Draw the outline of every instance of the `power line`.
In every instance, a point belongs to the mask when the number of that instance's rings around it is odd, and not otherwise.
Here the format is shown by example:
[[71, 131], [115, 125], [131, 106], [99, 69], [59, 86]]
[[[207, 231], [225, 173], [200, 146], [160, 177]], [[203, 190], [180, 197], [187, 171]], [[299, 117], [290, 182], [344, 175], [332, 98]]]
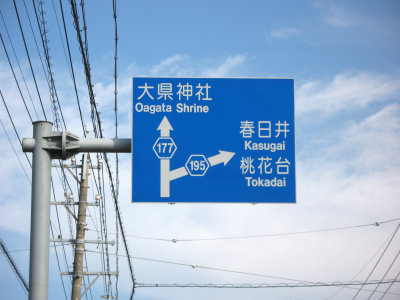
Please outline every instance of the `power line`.
[[[365, 282], [367, 282], [372, 274], [375, 270], [378, 265], [389, 247], [393, 239], [397, 233], [400, 227], [400, 223], [399, 223], [394, 232], [392, 236], [384, 250], [378, 260], [369, 274], [366, 279]], [[352, 299], [352, 300], [356, 299], [361, 290], [363, 286], [363, 284], [357, 292]]]
[[39, 119], [37, 111], [35, 106], [29, 89], [23, 72], [19, 62], [18, 56], [17, 55], [11, 38], [9, 32], [3, 15], [0, 10], [1, 17], [9, 40], [10, 44], [12, 48], [13, 52], [15, 58], [20, 72], [26, 89], [29, 97], [31, 101], [32, 105], [33, 108], [37, 119]]
[[75, 77], [74, 69], [73, 67], [70, 49], [68, 35], [66, 27], [65, 19], [63, 9], [62, 2], [63, 1], [59, 0], [63, 24], [67, 47], [70, 65], [70, 67], [74, 88], [75, 94], [78, 106], [81, 121], [83, 133], [85, 136], [85, 125], [83, 119], [82, 112], [79, 99], [76, 82]]
[[[89, 94], [89, 98], [91, 107], [91, 115], [93, 128], [95, 136], [98, 137], [98, 136], [103, 137], [102, 132], [99, 114], [97, 110], [95, 99], [94, 97], [93, 86], [91, 78], [90, 66], [88, 58], [87, 40], [86, 43], [86, 48], [83, 44], [81, 33], [77, 8], [76, 1], [74, 0], [70, 0], [74, 22], [74, 26], [76, 30], [77, 34], [78, 42], [80, 51], [82, 56], [82, 60], [84, 67], [84, 71]], [[86, 24], [84, 24], [84, 31], [86, 37]], [[83, 2], [81, 2], [82, 10], [84, 10], [83, 6]]]
[[31, 181], [24, 167], [23, 166], [21, 161], [15, 149], [7, 132], [1, 119], [0, 118], [0, 122], [4, 132], [14, 152], [14, 153], [17, 158], [20, 165], [23, 170], [24, 173], [30, 184], [31, 184]]
[[[355, 280], [357, 277], [371, 262], [380, 252], [388, 242], [390, 239], [392, 235], [392, 233], [390, 233], [390, 235], [388, 237], [377, 250], [373, 255], [363, 266], [357, 273], [357, 274], [353, 276], [350, 280], [351, 281]], [[325, 298], [325, 300], [331, 299], [332, 298], [338, 294], [343, 288], [336, 290], [332, 295], [331, 295]]]
[[[76, 2], [75, 0], [70, 0], [71, 7], [80, 50], [84, 67], [89, 94], [90, 101], [91, 107], [91, 117], [93, 125], [94, 132], [96, 137], [100, 136], [102, 139], [103, 135], [101, 125], [100, 116], [96, 106], [96, 103], [94, 98], [93, 87], [91, 79], [90, 67], [88, 55], [87, 33], [86, 30], [87, 28], [85, 19], [84, 8], [84, 3], [85, 2], [81, 1], [82, 16], [83, 22], [83, 29], [85, 36], [85, 47], [83, 44], [80, 28]], [[133, 286], [131, 294], [130, 299], [132, 299], [134, 293], [135, 287], [135, 281], [132, 264], [130, 260], [128, 247], [122, 222], [122, 220], [119, 208], [118, 200], [114, 186], [110, 166], [106, 153], [104, 153], [104, 158], [106, 165], [110, 181], [109, 181], [111, 189], [114, 205], [118, 220], [125, 249], [127, 254], [128, 264], [129, 269]]]
[[58, 17], [57, 12], [55, 5], [54, 0], [50, 0], [52, 1], [52, 5], [55, 16], [59, 34], [63, 49], [65, 60], [70, 72], [71, 77], [72, 75], [70, 65], [69, 65], [67, 56], [65, 47], [64, 42], [62, 35], [60, 26]]
[[31, 121], [32, 122], [33, 122], [32, 118], [26, 103], [20, 87], [17, 79], [13, 68], [7, 51], [3, 38], [1, 33], [0, 32], [0, 37], [5, 53], [10, 67], [14, 78], [16, 83], [22, 100], [24, 104], [26, 110], [28, 114]]
[[[179, 242], [189, 242], [206, 241], [223, 240], [244, 239], [257, 238], [272, 237], [289, 236], [294, 235], [315, 233], [335, 231], [345, 230], [352, 229], [369, 227], [373, 226], [376, 227], [385, 224], [400, 220], [400, 218], [392, 219], [380, 222], [376, 222], [365, 224], [350, 226], [340, 227], [336, 227], [324, 229], [317, 229], [305, 231], [300, 231], [281, 233], [262, 234], [256, 235], [249, 235], [226, 237], [204, 238], [178, 239], [159, 238], [140, 235], [130, 235], [128, 234], [125, 236], [141, 239], [170, 242], [176, 243]], [[115, 234], [114, 232], [110, 234]]]
[[[66, 131], [67, 128], [63, 114], [58, 96], [52, 69], [52, 65], [50, 59], [50, 51], [48, 43], [47, 33], [44, 8], [43, 7], [43, 1], [38, 1], [38, 11], [36, 7], [34, 0], [32, 0], [32, 4], [34, 9], [36, 19], [42, 43], [45, 58], [47, 69], [48, 76], [46, 76], [50, 94], [54, 120], [56, 129], [59, 130], [62, 128], [59, 117], [58, 110], [60, 113], [62, 122]], [[60, 178], [65, 194], [66, 192], [66, 185], [69, 185], [66, 177], [64, 168], [62, 166], [61, 170], [62, 176], [62, 181]], [[67, 216], [70, 225], [71, 224], [70, 215]], [[63, 166], [63, 165], [60, 160], [60, 165]]]
[[[114, 30], [115, 28], [114, 35], [115, 42], [114, 65], [114, 101], [115, 123], [115, 138], [118, 138], [118, 100], [117, 71], [118, 49], [118, 41], [117, 6], [117, 0], [113, 0], [113, 8]], [[118, 224], [118, 219], [116, 216], [116, 270], [117, 272], [115, 285], [116, 291], [116, 296], [118, 299], [118, 280], [119, 268], [118, 253], [119, 247]], [[118, 153], [115, 154], [116, 164], [116, 196], [118, 202], [119, 192], [119, 160]]]
[[50, 55], [50, 50], [48, 44], [47, 34], [46, 25], [45, 27], [46, 22], [44, 18], [43, 1], [39, 1], [38, 10], [39, 10], [40, 20], [38, 14], [34, 0], [32, 0], [32, 5], [33, 5], [38, 27], [39, 29], [41, 39], [44, 52], [48, 75], [47, 79], [51, 100], [51, 104], [52, 106], [56, 129], [58, 130], [61, 128], [60, 123], [59, 117], [57, 109], [57, 104], [63, 123], [65, 130], [66, 126], [65, 122], [58, 97], [52, 70], [51, 68]]
[[21, 272], [17, 266], [14, 260], [10, 254], [9, 253], [2, 239], [0, 237], [0, 247], [4, 254], [7, 259], [8, 262], [16, 275], [19, 282], [23, 287], [25, 292], [29, 293], [29, 290], [28, 285]]
[[[142, 257], [131, 256], [131, 258], [139, 260], [149, 261], [154, 262], [168, 264], [183, 266], [193, 268], [205, 269], [209, 270], [233, 273], [252, 276], [270, 278], [282, 280], [293, 281], [298, 284], [305, 285], [309, 284], [310, 285], [318, 283], [322, 283], [323, 282], [308, 281], [289, 278], [280, 277], [262, 274], [246, 272], [219, 268], [203, 266], [193, 264], [189, 264], [169, 261]], [[344, 285], [340, 285], [345, 288], [354, 289], [354, 287]], [[88, 252], [99, 253], [98, 251], [86, 250]], [[118, 255], [122, 257], [126, 257], [126, 255]], [[367, 289], [362, 289], [366, 291], [372, 291]], [[290, 283], [282, 283], [288, 285]], [[361, 283], [356, 285], [363, 284]], [[397, 280], [397, 278], [393, 280]], [[377, 292], [381, 293], [380, 291]]]
[[[392, 282], [387, 288], [382, 295], [380, 299], [380, 300], [383, 299], [384, 296], [389, 293], [389, 294], [393, 294], [388, 292], [391, 288], [393, 286], [394, 282]], [[396, 275], [395, 280], [397, 280], [400, 276], [400, 272]]]
[[[0, 89], [0, 94], [4, 105], [6, 109], [8, 115], [14, 129], [14, 131], [21, 145], [22, 145], [22, 142], [19, 136], [18, 132], [16, 128], [13, 120], [10, 113], [4, 98], [2, 93]], [[32, 167], [32, 165], [26, 153], [24, 152], [26, 158], [30, 166]]]
[[[80, 50], [83, 58], [83, 63], [84, 63], [86, 79], [88, 87], [91, 105], [91, 110], [94, 132], [96, 136], [100, 135], [102, 138], [102, 133], [101, 124], [99, 116], [94, 99], [94, 94], [92, 88], [90, 71], [90, 67], [88, 57], [87, 35], [86, 32], [86, 24], [85, 22], [83, 2], [81, 2], [83, 16], [85, 37], [85, 47], [83, 47], [79, 27], [79, 21], [77, 17], [76, 3], [71, 1], [72, 11], [74, 19], [75, 28], [77, 29], [77, 33]], [[63, 12], [62, 4], [60, 0], [61, 12], [62, 10], [63, 21], [67, 42], [69, 54], [70, 55], [69, 45], [68, 40], [67, 32], [65, 26], [65, 20]], [[109, 269], [108, 251], [108, 247], [106, 244], [106, 253], [108, 269]], [[75, 80], [73, 75], [76, 95], [78, 102], [79, 110], [80, 108], [79, 101], [76, 89]], [[108, 292], [109, 286], [105, 283], [106, 292]], [[82, 126], [84, 127], [82, 115], [80, 110]], [[70, 57], [71, 68], [72, 66], [71, 55]], [[96, 123], [95, 118], [97, 118], [97, 124]], [[98, 124], [99, 129], [96, 128]], [[109, 276], [109, 282], [111, 280]], [[104, 255], [103, 258], [103, 263], [104, 261]], [[104, 244], [102, 247], [104, 248]]]
[[[132, 256], [130, 257], [134, 259], [148, 261], [160, 263], [169, 264], [188, 267], [195, 269], [195, 268], [199, 269], [203, 269], [231, 273], [260, 277], [275, 279], [306, 283], [313, 283], [312, 281], [308, 281], [290, 278], [274, 276], [270, 275], [242, 271], [220, 268], [191, 264], [176, 262], [171, 261], [163, 260], [148, 258], [142, 257]], [[97, 251], [85, 250], [88, 252], [92, 252], [97, 253]], [[126, 257], [126, 255], [120, 255], [118, 256]]]
[[36, 79], [36, 78], [32, 65], [28, 49], [26, 43], [25, 38], [22, 27], [20, 19], [18, 12], [18, 9], [15, 0], [13, 0], [13, 2], [19, 25], [20, 30], [23, 40], [25, 49], [28, 59], [31, 71], [34, 81], [36, 89], [40, 102], [45, 119], [47, 122], [47, 117], [45, 112], [42, 100], [40, 94]]
[[[103, 225], [102, 227], [105, 240], [108, 240], [107, 220], [106, 205], [105, 206], [106, 199], [105, 192], [104, 169], [101, 169], [101, 178], [100, 175], [100, 171], [99, 174], [99, 182], [100, 186], [102, 189], [102, 204], [100, 208], [102, 208], [102, 214], [101, 214]], [[103, 265], [107, 273], [111, 272], [110, 271], [109, 253], [109, 249], [108, 244], [102, 245], [103, 253]], [[108, 285], [106, 282], [106, 277], [103, 278], [105, 287], [106, 288], [105, 293], [109, 295], [110, 293], [112, 296], [112, 292], [110, 292], [111, 283], [111, 279], [109, 274], [108, 276]], [[105, 249], [105, 257], [104, 254], [104, 247]], [[101, 185], [100, 183], [101, 180]]]
[[[382, 277], [380, 281], [383, 282], [384, 282], [384, 280], [387, 275], [393, 266], [398, 257], [399, 257], [400, 253], [400, 248], [392, 262]], [[373, 296], [380, 284], [378, 284], [370, 295], [367, 300], [371, 299], [372, 295]]]
[[202, 288], [237, 289], [250, 289], [273, 288], [298, 288], [325, 287], [345, 286], [349, 287], [351, 286], [368, 285], [391, 284], [395, 283], [400, 282], [400, 280], [393, 279], [389, 279], [382, 282], [377, 280], [369, 281], [365, 282], [357, 281], [333, 282], [323, 282], [301, 283], [292, 284], [290, 283], [271, 283], [249, 284], [248, 283], [242, 284], [234, 284], [230, 283], [224, 284], [218, 284], [212, 283], [206, 284], [186, 283], [188, 284], [170, 283], [136, 283], [137, 288]]
[[14, 123], [9, 111], [6, 103], [2, 93], [0, 89], [0, 94], [4, 105], [8, 114], [10, 120], [13, 126], [14, 130], [21, 145], [22, 145], [22, 142], [17, 131]]
[[[63, 253], [65, 268], [69, 269], [68, 268], [68, 261], [65, 249], [65, 245], [63, 241], [61, 244]], [[57, 220], [58, 227], [61, 238], [62, 236], [62, 227], [61, 227], [59, 215], [58, 208], [56, 205], [55, 208]], [[57, 201], [53, 179], [51, 182], [52, 190], [54, 201]], [[56, 252], [56, 244], [54, 241], [53, 245]], [[64, 290], [65, 290], [63, 278], [62, 280], [63, 286]], [[50, 228], [53, 230], [53, 227]], [[71, 238], [72, 240], [72, 237]], [[66, 292], [65, 293], [66, 295]]]
[[38, 43], [36, 37], [35, 31], [34, 31], [30, 17], [26, 4], [25, 0], [23, 0], [23, 2], [25, 10], [26, 15], [28, 19], [29, 24], [31, 31], [35, 44], [38, 55], [40, 59], [41, 65], [43, 71], [44, 77], [45, 75], [46, 80], [48, 80], [48, 76], [46, 71], [44, 65], [41, 53], [39, 49]]
[[[58, 254], [57, 249], [55, 246], [54, 248], [56, 256], [57, 263], [58, 267], [60, 273], [61, 271], [61, 270]], [[63, 278], [61, 275], [60, 278], [61, 276], [61, 280], [65, 297], [66, 300], [68, 299], [67, 296], [65, 287]], [[51, 234], [53, 239], [54, 239], [53, 226], [52, 222], [50, 222]], [[54, 192], [54, 186], [53, 188], [53, 194]], [[54, 243], [55, 245], [55, 242]]]

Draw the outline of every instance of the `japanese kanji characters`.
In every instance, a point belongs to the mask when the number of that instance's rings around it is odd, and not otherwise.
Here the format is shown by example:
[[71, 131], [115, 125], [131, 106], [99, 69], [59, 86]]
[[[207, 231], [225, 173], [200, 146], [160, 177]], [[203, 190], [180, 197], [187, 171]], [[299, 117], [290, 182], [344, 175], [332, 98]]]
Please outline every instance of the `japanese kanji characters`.
[[240, 129], [241, 129], [240, 133], [242, 134], [243, 138], [251, 138], [254, 132], [254, 122], [246, 121], [242, 121], [241, 124]]
[[169, 82], [158, 83], [157, 87], [149, 85], [146, 81], [142, 86], [136, 87], [141, 90], [141, 94], [137, 98], [137, 100], [143, 100], [147, 99], [154, 100], [185, 100], [187, 101], [192, 100], [205, 101], [209, 101], [214, 100], [210, 96], [210, 90], [212, 87], [207, 83], [203, 84], [199, 83], [194, 85], [187, 83], [183, 83], [179, 82], [176, 86]]
[[263, 138], [273, 138], [271, 137], [277, 138], [279, 137], [287, 139], [287, 135], [290, 131], [289, 128], [290, 124], [285, 121], [281, 122], [280, 120], [274, 124], [275, 126], [274, 135], [272, 134], [273, 130], [271, 127], [271, 121], [260, 121], [256, 122], [257, 126], [255, 129], [254, 121], [245, 120], [240, 122], [240, 133], [244, 139], [252, 138], [254, 133], [254, 137]]
[[144, 86], [138, 86], [139, 89], [143, 89], [143, 93], [137, 98], [138, 100], [142, 99], [145, 94], [147, 94], [147, 95], [150, 99], [154, 99], [152, 95], [150, 94], [149, 89], [154, 89], [154, 87], [153, 86], [149, 86], [148, 87], [147, 82], [146, 82]]
[[258, 163], [257, 168], [257, 174], [263, 175], [264, 174], [269, 174], [288, 175], [290, 171], [289, 169], [290, 163], [288, 159], [280, 157], [274, 161], [273, 158], [267, 156], [253, 157], [247, 156], [249, 157], [242, 157], [240, 167], [242, 174], [256, 174], [256, 169], [254, 165], [256, 163]]
[[255, 169], [253, 165], [254, 159], [253, 159], [250, 157], [242, 157], [241, 162], [240, 169], [242, 170], [242, 174], [253, 174], [255, 173]]
[[[279, 120], [275, 122], [268, 120], [252, 121], [254, 120], [245, 120], [240, 122], [239, 133], [244, 140], [244, 150], [249, 151], [249, 156], [242, 156], [240, 163], [240, 169], [242, 174], [258, 176], [256, 175], [265, 176], [284, 176], [290, 174], [290, 167], [291, 163], [287, 157], [285, 157], [286, 144], [286, 140], [290, 131], [290, 124], [285, 120]], [[274, 154], [277, 152], [282, 154], [278, 156]], [[253, 182], [249, 180], [248, 183]], [[246, 177], [248, 180], [250, 177]]]
[[173, 95], [172, 90], [172, 84], [170, 83], [160, 83], [162, 84], [158, 84], [158, 93], [159, 97], [157, 99], [165, 98], [163, 99], [166, 100], [167, 98], [171, 100], [173, 99], [172, 96]]

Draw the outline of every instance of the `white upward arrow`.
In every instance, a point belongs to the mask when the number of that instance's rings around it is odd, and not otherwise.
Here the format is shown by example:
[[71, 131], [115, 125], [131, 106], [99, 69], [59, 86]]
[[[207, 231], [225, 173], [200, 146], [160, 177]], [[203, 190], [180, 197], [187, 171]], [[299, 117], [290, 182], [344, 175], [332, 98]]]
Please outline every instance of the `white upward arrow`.
[[173, 129], [166, 116], [165, 115], [157, 129], [161, 131], [161, 136], [166, 137], [170, 136], [170, 131], [174, 130]]
[[235, 154], [234, 152], [231, 152], [219, 150], [219, 154], [212, 156], [207, 158], [211, 166], [214, 166], [221, 163], [224, 163], [224, 166], [228, 163]]
[[[170, 197], [170, 180], [169, 176], [170, 172], [170, 159], [165, 158], [161, 158], [160, 161], [160, 196], [163, 197]], [[170, 131], [173, 130], [173, 129], [166, 116], [165, 115], [158, 127], [157, 130], [160, 130], [160, 136], [163, 137], [169, 137], [170, 135]]]

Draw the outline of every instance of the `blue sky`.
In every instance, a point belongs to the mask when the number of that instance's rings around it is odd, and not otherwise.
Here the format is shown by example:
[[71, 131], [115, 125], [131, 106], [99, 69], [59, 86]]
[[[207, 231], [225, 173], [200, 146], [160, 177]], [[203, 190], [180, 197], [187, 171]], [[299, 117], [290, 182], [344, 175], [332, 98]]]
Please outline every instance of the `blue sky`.
[[[210, 1], [197, 1], [118, 1], [118, 63], [119, 135], [130, 138], [132, 98], [131, 77], [135, 75], [160, 76], [235, 77], [276, 77], [295, 78], [297, 193], [297, 204], [248, 205], [196, 204], [130, 204], [130, 155], [121, 155], [120, 206], [127, 234], [169, 239], [202, 238], [281, 233], [358, 225], [399, 218], [400, 172], [400, 1]], [[248, 239], [175, 243], [127, 237], [133, 256], [309, 281], [334, 281], [365, 280], [376, 262], [383, 246], [395, 229], [399, 221], [353, 229], [321, 233]], [[114, 32], [111, 1], [85, 2], [90, 60], [95, 93], [107, 137], [114, 136], [114, 84], [113, 80]], [[0, 192], [0, 235], [10, 250], [29, 248], [30, 186], [2, 128], [0, 134]], [[189, 289], [137, 288], [136, 299], [351, 299], [357, 291], [351, 289], [325, 288], [269, 289]], [[194, 268], [133, 259], [137, 282], [150, 283], [262, 283], [281, 282], [275, 279]], [[63, 51], [51, 0], [44, 4], [55, 81], [68, 130], [78, 135], [82, 134], [73, 87]], [[0, 86], [21, 137], [31, 137], [32, 129], [2, 48], [0, 54]], [[35, 106], [39, 106], [12, 2], [3, 0], [0, 5]], [[90, 108], [82, 65], [68, 1], [63, 1], [71, 49], [85, 123], [90, 124]], [[51, 115], [48, 89], [22, 2], [18, 0], [17, 4], [47, 115]], [[6, 299], [25, 299], [25, 295], [3, 256], [0, 257], [0, 288]], [[50, 299], [58, 299], [62, 288], [54, 255], [51, 249], [50, 272]], [[372, 279], [381, 278], [400, 247], [400, 238], [397, 234]], [[30, 174], [30, 169], [21, 151], [4, 107], [0, 105], [0, 116], [26, 171]], [[125, 259], [120, 257], [119, 297], [126, 300], [130, 292], [130, 281]], [[29, 252], [11, 252], [27, 279]], [[108, 193], [106, 201], [110, 234], [116, 232], [112, 201]], [[21, 78], [4, 26], [0, 21], [0, 29], [18, 78]], [[91, 271], [99, 268], [97, 254], [90, 254], [88, 258]], [[94, 284], [93, 295], [96, 299], [104, 293], [101, 282]], [[60, 212], [64, 235], [68, 235], [68, 223], [65, 211]], [[38, 34], [31, 1], [26, 1], [36, 34]], [[400, 269], [400, 262], [396, 261], [387, 278], [394, 278]], [[21, 80], [21, 86], [29, 108], [33, 111], [27, 92]], [[58, 198], [63, 198], [62, 186], [57, 182]], [[400, 285], [395, 283], [390, 292], [400, 293]], [[387, 294], [385, 299], [396, 299], [396, 295]], [[361, 292], [360, 299], [367, 298], [368, 292]], [[59, 3], [54, 1], [59, 19]], [[56, 223], [55, 212], [52, 208], [52, 220]], [[97, 214], [93, 209], [91, 213], [94, 220]]]

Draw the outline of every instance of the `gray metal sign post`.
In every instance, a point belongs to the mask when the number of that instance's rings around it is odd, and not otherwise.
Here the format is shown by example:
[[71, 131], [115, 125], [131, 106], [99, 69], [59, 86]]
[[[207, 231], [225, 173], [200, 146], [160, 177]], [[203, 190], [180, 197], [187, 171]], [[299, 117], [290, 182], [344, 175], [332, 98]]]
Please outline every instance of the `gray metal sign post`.
[[66, 131], [52, 131], [52, 122], [38, 121], [33, 123], [33, 138], [24, 138], [22, 144], [22, 148], [24, 152], [32, 152], [32, 182], [31, 215], [30, 250], [29, 283], [29, 300], [41, 300], [48, 299], [49, 256], [50, 216], [51, 176], [51, 159], [66, 159], [82, 152], [87, 153], [93, 152], [96, 153], [102, 152], [113, 153], [131, 153], [131, 139], [82, 139]]

